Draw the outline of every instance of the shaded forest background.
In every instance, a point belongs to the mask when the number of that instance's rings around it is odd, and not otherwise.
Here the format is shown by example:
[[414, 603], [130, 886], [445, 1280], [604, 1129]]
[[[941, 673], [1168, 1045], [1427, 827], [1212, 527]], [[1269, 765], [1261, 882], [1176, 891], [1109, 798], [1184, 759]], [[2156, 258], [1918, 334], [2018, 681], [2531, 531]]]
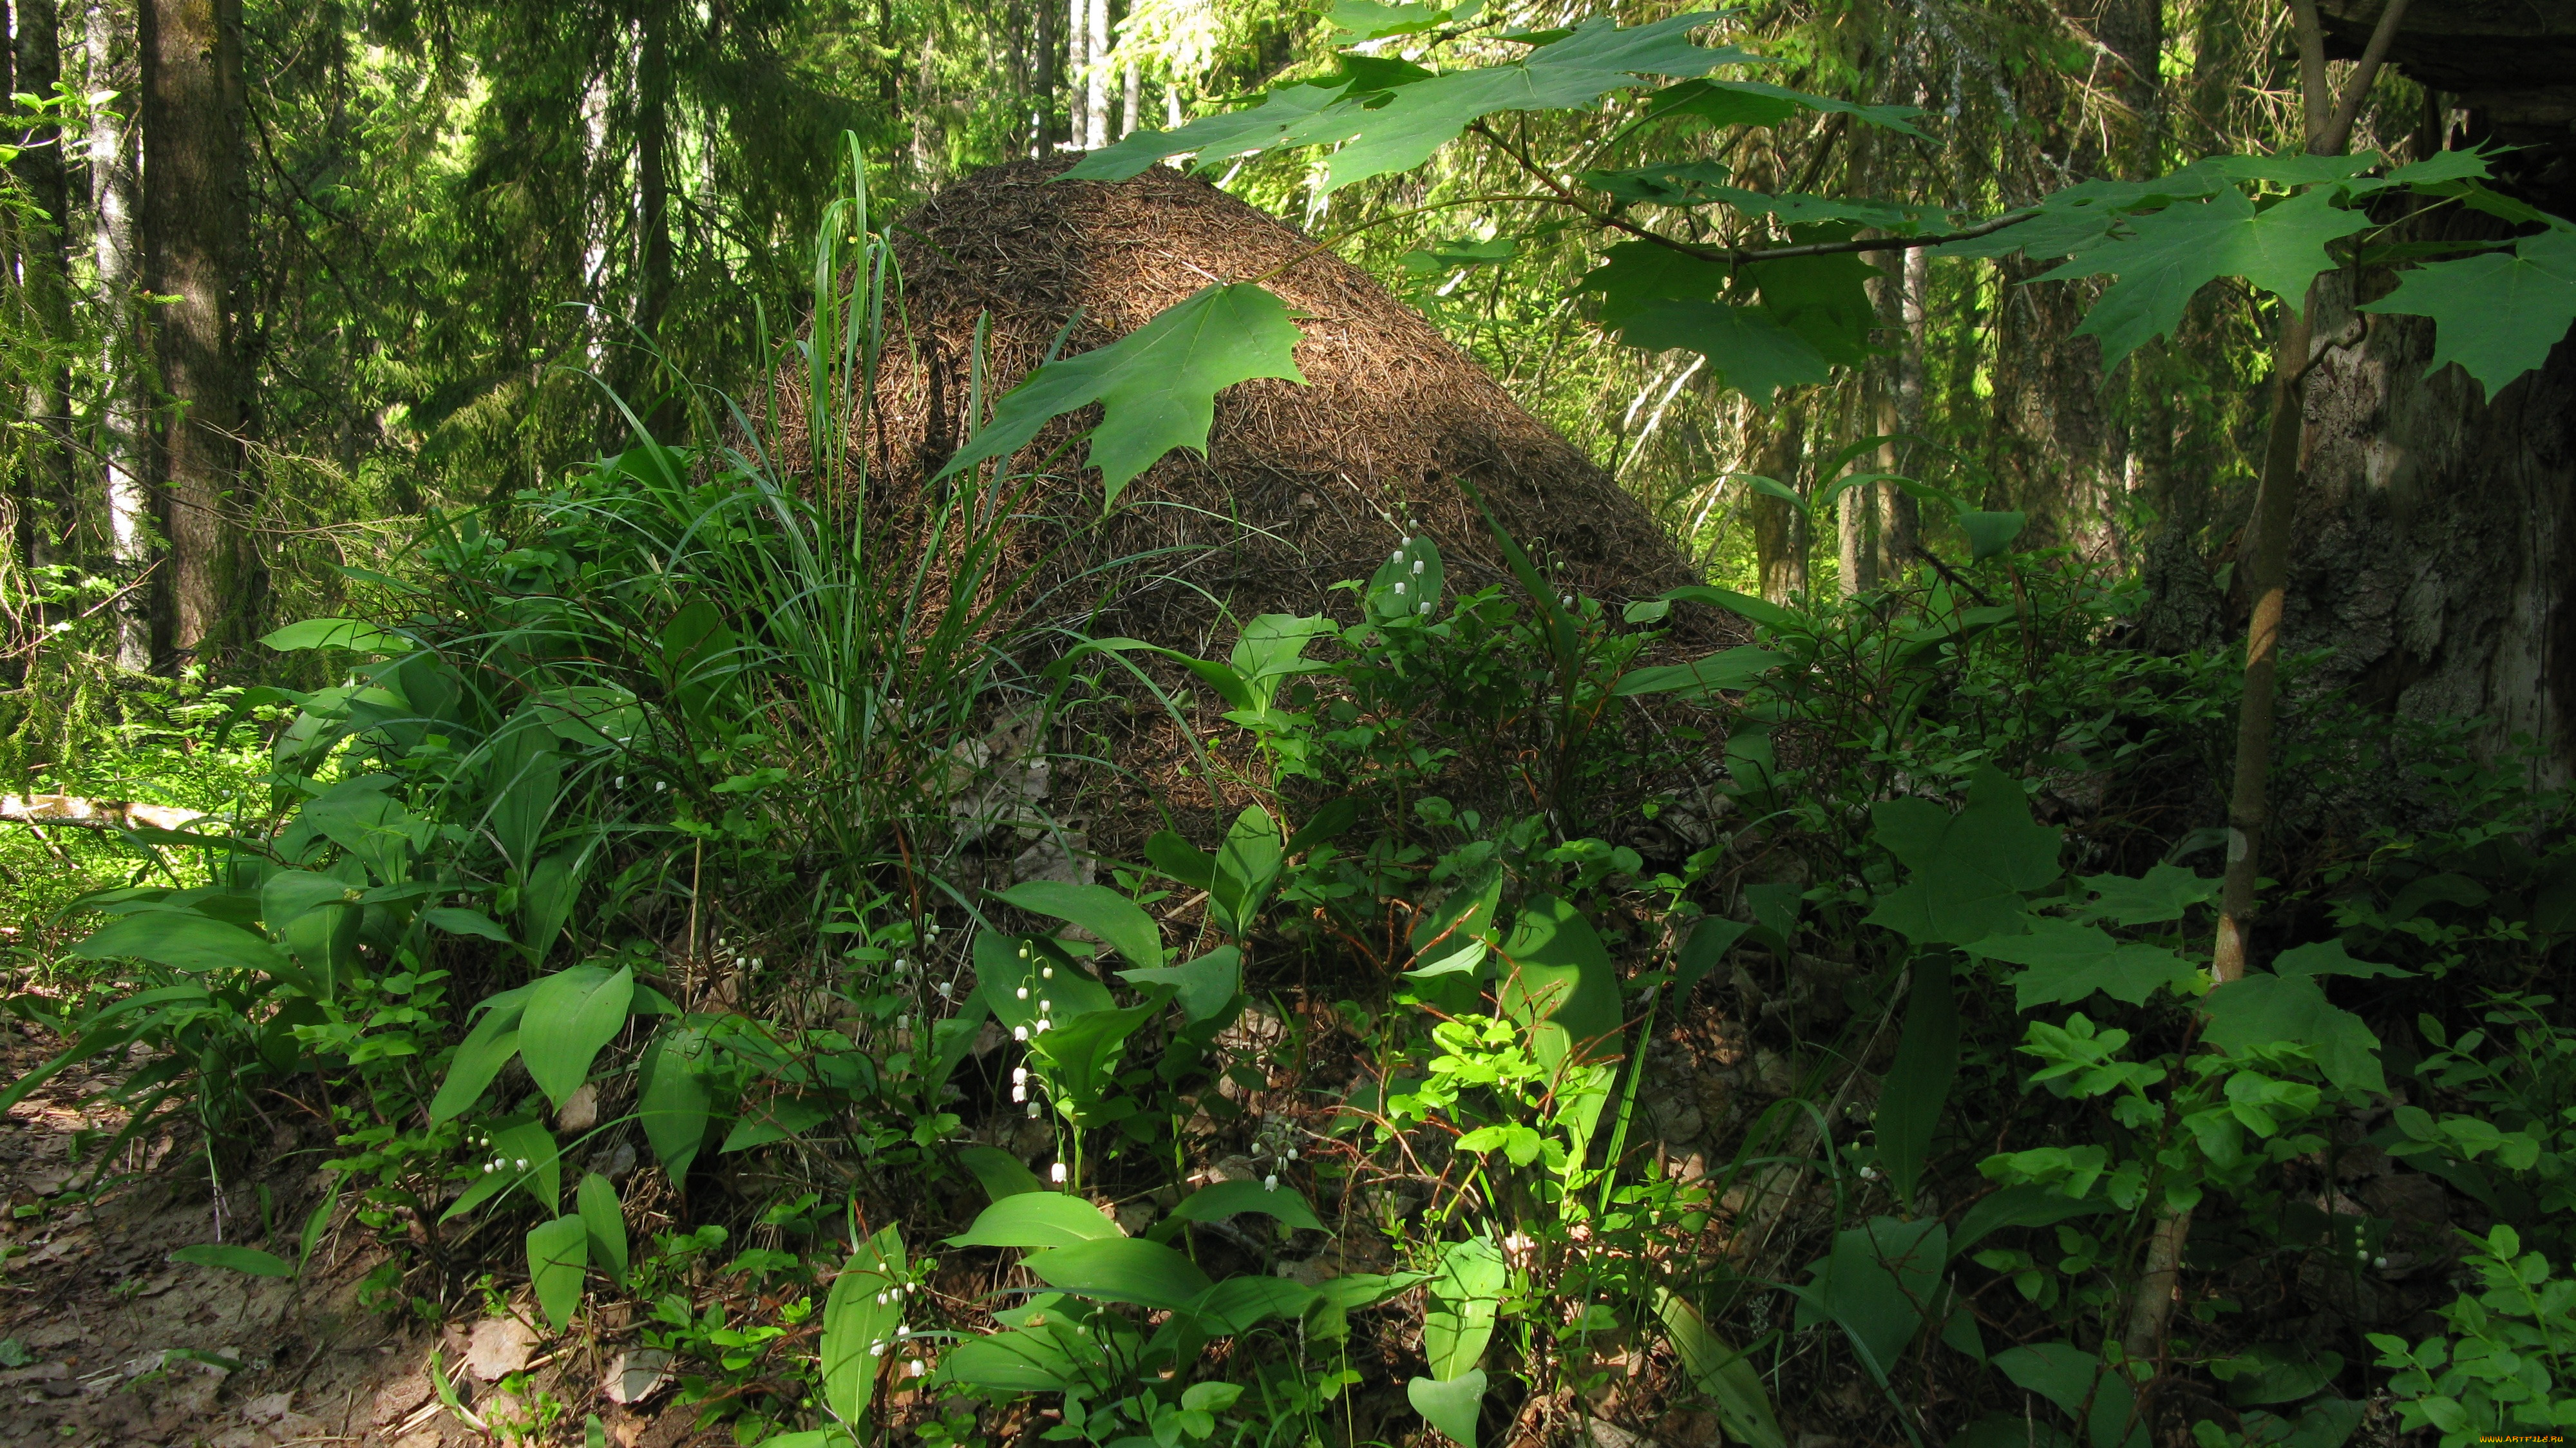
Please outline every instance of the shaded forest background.
[[[794, 320], [804, 237], [835, 183], [835, 137], [854, 130], [876, 163], [879, 220], [899, 215], [944, 181], [996, 161], [1089, 148], [1326, 67], [1330, 25], [1278, 0], [935, 4], [765, 0], [744, 4], [95, 4], [20, 0], [11, 16], [18, 106], [8, 330], [15, 416], [3, 459], [15, 542], [5, 583], [12, 766], [42, 768], [72, 749], [77, 720], [145, 675], [214, 677], [268, 626], [335, 608], [427, 507], [496, 500], [620, 443], [628, 428], [599, 384], [639, 397], [675, 377], [740, 394]], [[2259, 449], [2261, 351], [2249, 310], [2213, 292], [2183, 332], [2102, 379], [2077, 286], [2022, 287], [2041, 264], [1929, 269], [1918, 251], [1881, 268], [1879, 353], [1835, 385], [1792, 393], [1768, 416], [1714, 385], [1693, 354], [1623, 351], [1583, 319], [1589, 240], [1529, 243], [1502, 265], [1489, 238], [1528, 230], [1512, 206], [1405, 215], [1438, 200], [1519, 190], [1488, 148], [1461, 148], [1421, 171], [1324, 194], [1319, 161], [1260, 161], [1223, 174], [1225, 187], [1321, 236], [1362, 229], [1346, 247], [1653, 507], [1719, 579], [1787, 593], [1870, 583], [1914, 526], [1901, 494], [1847, 496], [1835, 535], [1730, 477], [1754, 471], [1805, 489], [1880, 436], [1884, 464], [2032, 514], [2043, 536], [2126, 570], [2163, 534], [2179, 557], [2218, 561], [2242, 518]], [[2284, 10], [2246, 0], [1960, 3], [1758, 4], [1752, 26], [1782, 83], [1861, 102], [1922, 107], [1930, 140], [1818, 116], [1724, 132], [1722, 162], [1753, 188], [1917, 197], [1961, 210], [2004, 209], [2087, 177], [2147, 177], [2208, 151], [2270, 149], [2296, 133], [2296, 61]], [[2391, 70], [2353, 142], [2401, 154], [2461, 143], [2477, 119]], [[1623, 125], [1624, 98], [1590, 114], [1516, 118], [1515, 144], [1573, 167]], [[1675, 7], [1610, 6], [1632, 25]]]

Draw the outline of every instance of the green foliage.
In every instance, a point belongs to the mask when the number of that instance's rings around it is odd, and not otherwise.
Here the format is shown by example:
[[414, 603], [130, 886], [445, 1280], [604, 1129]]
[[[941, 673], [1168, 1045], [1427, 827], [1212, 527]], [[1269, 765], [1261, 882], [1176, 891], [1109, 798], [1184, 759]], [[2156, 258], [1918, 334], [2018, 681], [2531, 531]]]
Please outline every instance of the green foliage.
[[2576, 1389], [2570, 1386], [2576, 1355], [2576, 1279], [2555, 1276], [2542, 1253], [2525, 1251], [2511, 1226], [2498, 1226], [2484, 1239], [2471, 1235], [2468, 1263], [2478, 1276], [2478, 1290], [2464, 1293], [2443, 1311], [2452, 1335], [2431, 1337], [2410, 1348], [2402, 1337], [2372, 1333], [2382, 1366], [2396, 1371], [2389, 1386], [2399, 1400], [2402, 1425], [2408, 1432], [2433, 1427], [2446, 1448], [2518, 1433], [2544, 1433], [2576, 1426]]
[[1283, 303], [1258, 285], [1241, 283], [1206, 287], [1110, 345], [1041, 367], [1000, 401], [991, 418], [941, 470], [940, 478], [1019, 452], [1053, 418], [1099, 403], [1102, 420], [1088, 432], [1087, 465], [1102, 471], [1105, 507], [1113, 507], [1131, 479], [1175, 447], [1205, 452], [1215, 393], [1238, 382], [1264, 377], [1303, 381], [1290, 356], [1299, 334]]

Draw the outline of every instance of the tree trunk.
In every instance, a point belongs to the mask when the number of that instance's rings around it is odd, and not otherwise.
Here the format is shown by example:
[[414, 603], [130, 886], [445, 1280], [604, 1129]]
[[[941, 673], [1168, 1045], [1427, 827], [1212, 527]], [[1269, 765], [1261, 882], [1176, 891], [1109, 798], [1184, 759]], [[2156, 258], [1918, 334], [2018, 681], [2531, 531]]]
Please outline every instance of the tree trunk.
[[[58, 355], [67, 362], [72, 330], [66, 244], [69, 210], [62, 132], [49, 126], [30, 133], [14, 165], [19, 180], [44, 217], [23, 220], [19, 235], [22, 283], [30, 312], [50, 343], [65, 350]], [[54, 364], [26, 389], [21, 405], [42, 439], [32, 443], [28, 497], [42, 513], [26, 531], [29, 562], [48, 562], [72, 555], [65, 545], [80, 515], [74, 481], [76, 455], [70, 434], [68, 367]], [[62, 74], [57, 0], [20, 0], [16, 8], [12, 89], [41, 97], [51, 95]]]
[[668, 50], [667, 18], [661, 7], [648, 7], [643, 15], [637, 55], [637, 281], [635, 318], [640, 346], [634, 348], [622, 390], [652, 436], [672, 441], [681, 419], [677, 395], [657, 400], [670, 390], [655, 357], [662, 343], [661, 328], [674, 287], [674, 249], [670, 220], [671, 175], [670, 152], [672, 76]]
[[[1754, 531], [1758, 581], [1763, 598], [1782, 604], [1808, 587], [1804, 520], [1786, 499], [1756, 490], [1749, 501]], [[1779, 407], [1770, 434], [1756, 456], [1757, 471], [1794, 489], [1803, 460], [1804, 405], [1792, 402]]]
[[[101, 110], [93, 119], [87, 154], [93, 222], [92, 254], [101, 309], [101, 375], [104, 380], [96, 445], [108, 549], [116, 583], [126, 591], [117, 612], [118, 666], [141, 672], [151, 665], [151, 611], [144, 581], [155, 545], [147, 478], [132, 295], [134, 271], [134, 177], [128, 151], [129, 134], [113, 113]], [[84, 54], [90, 90], [124, 90], [126, 57], [119, 54], [118, 14], [108, 5], [92, 5], [85, 18]]]
[[[2294, 527], [2286, 646], [2298, 651], [2333, 646], [2305, 687], [2342, 689], [2401, 718], [2483, 722], [2477, 739], [2493, 757], [2510, 758], [2521, 735], [2539, 747], [2534, 783], [2545, 786], [2576, 780], [2576, 612], [2568, 606], [2576, 572], [2576, 342], [2560, 340], [2543, 367], [2489, 397], [2455, 365], [2426, 375], [2434, 331], [2429, 319], [2375, 314], [2360, 345], [2331, 351], [2309, 379], [2305, 445], [2309, 478]], [[2439, 92], [2454, 110], [2431, 129], [2461, 147], [2483, 140], [2519, 148], [2496, 157], [2500, 189], [2560, 216], [2576, 215], [2576, 125], [2566, 104], [2566, 77], [2576, 74], [2576, 25], [2563, 6], [2492, 7], [2461, 0], [2412, 0], [2397, 26], [2388, 59], [2410, 78]], [[2385, 10], [2381, 0], [2320, 0], [2328, 55], [2344, 59], [2361, 51]], [[2386, 290], [2390, 279], [2365, 274], [2359, 299], [2346, 272], [2320, 282], [2320, 335], [2336, 336], [2350, 325], [2352, 303]], [[2443, 235], [2506, 235], [2485, 218], [2448, 208], [2436, 215]]]
[[1062, 66], [1060, 58], [1065, 47], [1061, 21], [1079, 0], [1068, 0], [1061, 6], [1050, 0], [1036, 0], [1035, 70], [1031, 130], [1031, 159], [1043, 158], [1056, 138], [1057, 93], [1062, 83]]
[[[1897, 436], [1882, 452], [1881, 469], [1902, 476], [1914, 477], [1920, 451], [1914, 442], [1923, 427], [1925, 407], [1925, 352], [1930, 261], [1924, 248], [1905, 250], [1898, 278], [1898, 330], [1892, 396], [1882, 398], [1881, 432]], [[1893, 483], [1880, 484], [1882, 576], [1899, 578], [1914, 567], [1921, 543], [1917, 499]]]
[[221, 645], [225, 620], [249, 613], [256, 580], [233, 551], [236, 531], [226, 516], [241, 478], [243, 390], [230, 310], [236, 282], [234, 248], [243, 231], [241, 0], [140, 0], [138, 20], [144, 171], [140, 227], [143, 285], [168, 299], [155, 310], [157, 364], [171, 407], [155, 424], [155, 470], [167, 516], [171, 561], [161, 615], [165, 652], [177, 661]]
[[1089, 0], [1084, 77], [1084, 145], [1086, 149], [1098, 149], [1107, 145], [1110, 139], [1109, 88], [1111, 77], [1107, 59], [1111, 46], [1107, 0]]

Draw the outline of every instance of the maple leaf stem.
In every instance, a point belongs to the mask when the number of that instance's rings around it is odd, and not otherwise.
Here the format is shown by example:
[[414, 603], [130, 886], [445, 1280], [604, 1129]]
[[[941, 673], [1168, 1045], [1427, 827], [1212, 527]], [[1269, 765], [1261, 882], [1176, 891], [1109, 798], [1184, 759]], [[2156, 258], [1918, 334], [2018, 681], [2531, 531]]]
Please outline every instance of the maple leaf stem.
[[1987, 236], [2039, 216], [2037, 207], [2013, 212], [1959, 230], [1910, 236], [1886, 236], [1761, 248], [1705, 247], [1667, 236], [1585, 203], [1572, 188], [1560, 180], [1480, 119], [1468, 127], [1495, 144], [1550, 191], [1553, 195], [1520, 199], [1552, 201], [1579, 212], [1598, 225], [1700, 260], [1737, 267], [1785, 259], [1927, 248]]

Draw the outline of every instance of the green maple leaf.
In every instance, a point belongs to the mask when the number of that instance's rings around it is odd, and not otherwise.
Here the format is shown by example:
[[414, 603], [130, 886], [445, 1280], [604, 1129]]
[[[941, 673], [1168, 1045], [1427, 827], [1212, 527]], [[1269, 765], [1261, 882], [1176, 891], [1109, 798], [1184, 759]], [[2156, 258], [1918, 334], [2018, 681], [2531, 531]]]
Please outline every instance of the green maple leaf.
[[1025, 447], [1051, 419], [1097, 402], [1104, 408], [1101, 420], [1089, 433], [1088, 464], [1103, 472], [1106, 509], [1133, 478], [1175, 447], [1205, 451], [1216, 393], [1238, 382], [1266, 376], [1303, 382], [1291, 355], [1300, 334], [1282, 300], [1256, 284], [1238, 283], [1205, 287], [1110, 345], [1044, 366], [999, 400], [992, 418], [938, 474], [941, 478]]
[[2142, 878], [2103, 875], [2083, 878], [2083, 884], [2097, 895], [2089, 911], [2127, 927], [2181, 919], [2191, 906], [2215, 898], [2220, 883], [2171, 864], [2157, 864]]
[[2428, 372], [2457, 361], [2490, 397], [2523, 373], [2538, 368], [2576, 320], [2576, 232], [2561, 223], [2518, 242], [2511, 253], [2493, 252], [2420, 266], [2404, 273], [2396, 290], [2385, 298], [2363, 304], [2359, 310], [2427, 316], [2435, 321], [2436, 341]]
[[1641, 76], [1699, 77], [1720, 66], [1771, 63], [1732, 47], [1702, 47], [1686, 36], [1719, 17], [1702, 11], [1626, 29], [1603, 17], [1585, 21], [1515, 62], [1436, 75], [1408, 65], [1344, 55], [1345, 79], [1272, 90], [1258, 106], [1162, 132], [1140, 132], [1091, 155], [1064, 173], [1063, 179], [1122, 180], [1169, 156], [1195, 153], [1202, 168], [1226, 157], [1311, 145], [1339, 145], [1328, 166], [1327, 192], [1373, 176], [1412, 169], [1482, 116], [1504, 111], [1586, 108], [1610, 91], [1639, 85]]
[[1688, 42], [1687, 34], [1717, 18], [1713, 13], [1684, 14], [1644, 26], [1621, 28], [1605, 16], [1588, 20], [1518, 62], [1451, 73], [1397, 89], [1383, 105], [1370, 112], [1364, 129], [1331, 158], [1326, 189], [1332, 191], [1372, 176], [1413, 169], [1476, 120], [1493, 113], [1589, 107], [1607, 92], [1637, 85], [1641, 76], [1699, 77], [1722, 65], [1767, 63], [1732, 47], [1703, 47]]
[[2226, 186], [2204, 201], [2183, 201], [2128, 221], [2128, 234], [2081, 251], [2038, 280], [2062, 280], [2111, 272], [2119, 278], [2089, 310], [2075, 334], [2099, 337], [2106, 372], [2148, 340], [2170, 333], [2180, 323], [2189, 300], [2206, 284], [2223, 276], [2241, 276], [2295, 306], [2303, 301], [2310, 280], [2333, 265], [2325, 243], [2367, 228], [2367, 215], [2337, 207], [2332, 189], [2318, 186], [2259, 211], [2241, 190]]
[[1657, 93], [1653, 100], [1654, 115], [1695, 115], [1718, 126], [1772, 126], [1803, 111], [1846, 114], [1863, 122], [1929, 140], [1910, 122], [1923, 113], [1917, 107], [1897, 105], [1867, 105], [1818, 96], [1765, 83], [1690, 80]]
[[1393, 36], [1417, 34], [1472, 17], [1482, 8], [1482, 0], [1470, 0], [1462, 5], [1447, 7], [1424, 3], [1386, 4], [1376, 0], [1337, 0], [1329, 12], [1329, 21], [1336, 29], [1335, 44], [1350, 44]]
[[[1648, 350], [1687, 349], [1705, 356], [1723, 382], [1767, 407], [1781, 388], [1828, 381], [1833, 365], [1853, 365], [1866, 355], [1867, 335], [1873, 316], [1864, 283], [1876, 272], [1854, 255], [1799, 258], [1734, 268], [1649, 242], [1634, 241], [1606, 248], [1604, 264], [1585, 275], [1577, 288], [1601, 293], [1601, 320], [1629, 345]], [[1849, 228], [1792, 233], [1797, 240], [1836, 239]], [[1720, 300], [1728, 292], [1759, 297], [1759, 305], [1747, 306]]]
[[1987, 764], [1970, 781], [1968, 805], [1955, 815], [1924, 799], [1885, 801], [1873, 808], [1874, 839], [1910, 868], [1912, 879], [1882, 899], [1867, 920], [1898, 931], [1918, 943], [1968, 944], [1994, 935], [2018, 932], [2025, 920], [2023, 895], [2058, 879], [2059, 832], [2034, 823], [2020, 785]]
[[2198, 972], [2176, 952], [2160, 947], [2114, 940], [2097, 926], [2041, 917], [2031, 919], [2029, 934], [1985, 939], [1966, 946], [1968, 953], [2027, 967], [2013, 979], [2017, 1009], [2026, 1012], [2044, 1004], [2074, 1004], [2099, 991], [2132, 1005], [2141, 1004], [2160, 987], [2186, 991]]
[[2328, 1079], [2339, 1086], [2385, 1093], [2386, 1087], [2378, 1055], [2379, 1041], [2358, 1016], [2331, 1005], [2311, 975], [2257, 974], [2223, 984], [2203, 998], [2202, 1007], [2209, 1019], [2202, 1040], [2229, 1054], [2276, 1042], [2292, 1042], [2306, 1046]]
[[1361, 118], [1354, 108], [1342, 104], [1353, 92], [1353, 82], [1347, 76], [1281, 86], [1266, 93], [1257, 105], [1202, 117], [1170, 131], [1139, 130], [1111, 146], [1090, 152], [1059, 176], [1060, 180], [1122, 181], [1136, 176], [1169, 156], [1195, 155], [1202, 170], [1238, 156], [1340, 141], [1357, 130]]

